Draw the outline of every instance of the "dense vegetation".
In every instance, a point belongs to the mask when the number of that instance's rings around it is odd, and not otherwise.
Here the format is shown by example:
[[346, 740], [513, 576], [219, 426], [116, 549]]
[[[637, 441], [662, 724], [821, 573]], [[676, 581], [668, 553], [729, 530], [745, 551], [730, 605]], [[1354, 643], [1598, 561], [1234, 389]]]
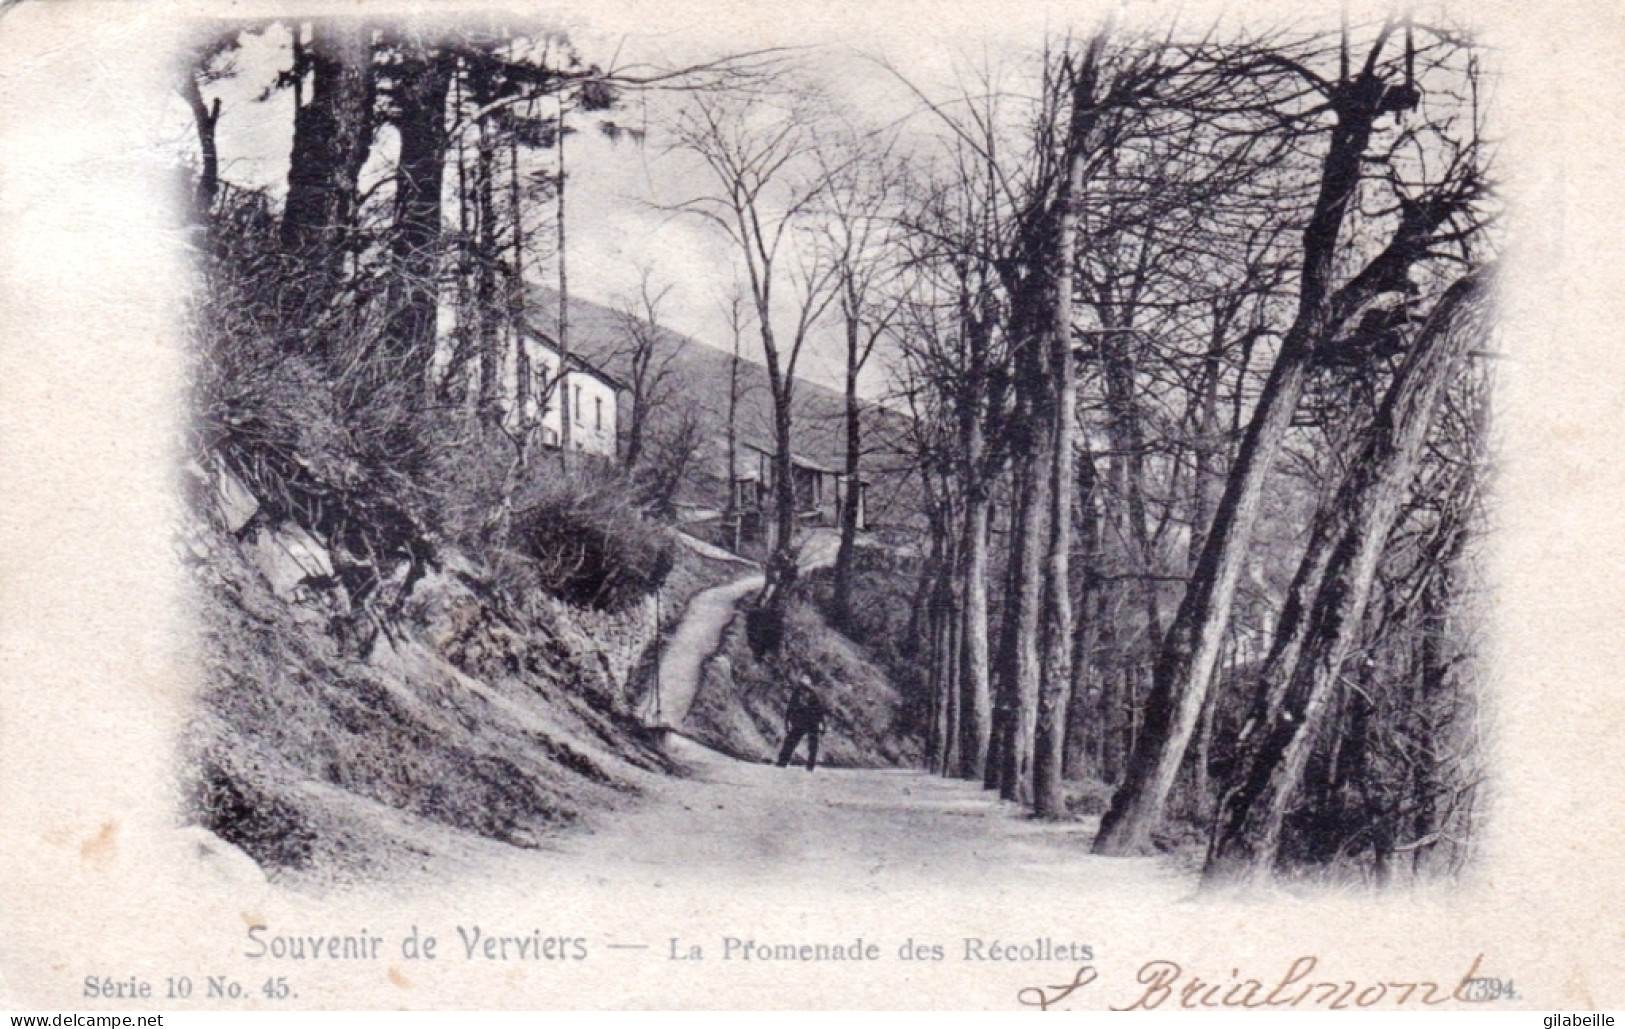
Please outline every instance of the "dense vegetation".
[[[543, 601], [609, 619], [632, 618], [679, 564], [664, 529], [698, 478], [725, 484], [711, 539], [741, 545], [745, 385], [758, 383], [765, 478], [752, 502], [767, 585], [729, 637], [699, 716], [720, 746], [758, 757], [782, 698], [763, 691], [804, 670], [864, 715], [864, 747], [983, 785], [1049, 819], [1102, 807], [1095, 851], [1120, 856], [1180, 841], [1202, 851], [1207, 883], [1247, 882], [1275, 873], [1390, 878], [1456, 871], [1470, 856], [1481, 811], [1479, 612], [1496, 208], [1478, 50], [1456, 28], [1397, 17], [1318, 30], [1140, 34], [1108, 26], [991, 59], [953, 85], [889, 78], [910, 99], [906, 118], [875, 118], [821, 81], [819, 55], [769, 51], [637, 74], [591, 64], [558, 32], [496, 21], [436, 30], [326, 19], [237, 27], [199, 41], [184, 78], [199, 154], [191, 205], [200, 258], [194, 468], [215, 531], [323, 554], [292, 584], [342, 653], [362, 662], [433, 627], [452, 663], [469, 624], [483, 625], [481, 674], [530, 676]], [[628, 397], [616, 456], [577, 453], [563, 371], [577, 354], [567, 271], [567, 141], [588, 124], [616, 141], [655, 133], [675, 191], [648, 204], [726, 246], [737, 277], [711, 276], [732, 333], [732, 356], [705, 398], [678, 397], [681, 340], [659, 327], [660, 269], [624, 307], [610, 354]], [[286, 63], [269, 89], [293, 91], [292, 154], [279, 190], [233, 186], [221, 175], [218, 105], [203, 98], [247, 41], [277, 37]], [[834, 569], [804, 581], [795, 462], [811, 431], [830, 433], [843, 482], [897, 477], [884, 532], [862, 539], [857, 488], [840, 497]], [[808, 425], [801, 371], [821, 348], [845, 374], [836, 425]], [[534, 363], [540, 279], [557, 281], [548, 330], [558, 364]], [[628, 96], [665, 95], [658, 122], [631, 133], [617, 113]], [[721, 411], [723, 467], [702, 469], [702, 402]], [[480, 617], [424, 614], [450, 584], [479, 599]], [[625, 681], [583, 694], [599, 716], [625, 717]], [[859, 383], [884, 366], [885, 404], [864, 404]], [[221, 811], [254, 806], [240, 788], [210, 791]], [[542, 432], [548, 410], [562, 414], [558, 439]]]
[[[671, 768], [644, 739], [634, 712], [657, 633], [650, 604], [658, 590], [669, 620], [688, 595], [732, 571], [678, 549], [655, 512], [665, 501], [635, 466], [539, 447], [534, 416], [456, 355], [434, 376], [438, 272], [454, 237], [441, 222], [442, 167], [450, 156], [447, 87], [513, 91], [527, 75], [558, 84], [583, 78], [572, 59], [503, 57], [514, 39], [469, 35], [451, 52], [353, 26], [272, 24], [238, 27], [207, 38], [193, 55], [187, 82], [204, 155], [188, 205], [198, 264], [193, 314], [195, 414], [188, 445], [194, 519], [187, 532], [195, 562], [208, 684], [188, 742], [195, 779], [188, 803], [195, 818], [272, 869], [366, 875], [409, 854], [458, 851], [446, 828], [523, 846], [634, 789], [641, 774]], [[237, 186], [220, 175], [214, 136], [221, 108], [202, 104], [200, 88], [233, 71], [231, 59], [245, 40], [290, 31], [292, 64], [273, 87], [296, 92], [294, 146], [282, 190]], [[519, 282], [520, 258], [499, 248], [489, 176], [462, 198], [488, 215], [480, 230], [456, 237], [469, 331], [494, 347], [499, 313], [517, 324], [491, 291]], [[387, 126], [400, 153], [381, 193], [359, 175]], [[608, 104], [583, 83], [583, 104]], [[503, 118], [510, 143], [522, 128]]]

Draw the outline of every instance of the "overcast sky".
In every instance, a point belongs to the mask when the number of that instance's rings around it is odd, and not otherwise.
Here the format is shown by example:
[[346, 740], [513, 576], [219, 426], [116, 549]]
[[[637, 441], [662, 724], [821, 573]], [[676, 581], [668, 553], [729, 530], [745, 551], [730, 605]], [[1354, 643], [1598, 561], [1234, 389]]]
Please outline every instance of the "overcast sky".
[[[798, 47], [796, 59], [852, 117], [874, 125], [906, 120], [919, 106], [887, 64], [929, 93], [950, 89], [957, 69], [1037, 46], [1056, 18], [1039, 5], [997, 5], [956, 4], [827, 5], [825, 18], [808, 18], [801, 4], [795, 21], [776, 21], [774, 12], [752, 8], [749, 17], [719, 15], [679, 24], [676, 15], [707, 10], [695, 5], [644, 6], [595, 3], [561, 15], [557, 20], [587, 63], [675, 67], [769, 46]], [[688, 155], [670, 152], [664, 130], [683, 97], [667, 94], [628, 96], [625, 107], [609, 116], [623, 125], [648, 126], [645, 142], [612, 142], [586, 125], [568, 141], [569, 270], [572, 295], [611, 305], [636, 290], [640, 266], [651, 266], [656, 285], [671, 286], [661, 312], [664, 323], [721, 348], [729, 345], [720, 305], [738, 274], [739, 263], [725, 238], [697, 219], [673, 215], [660, 209], [704, 189], [704, 173]], [[204, 88], [207, 99], [220, 96], [223, 111], [218, 130], [223, 177], [234, 183], [283, 191], [292, 131], [292, 91], [268, 89], [278, 71], [290, 65], [288, 32], [275, 27], [248, 39], [235, 61], [237, 75]], [[803, 359], [802, 374], [838, 385], [843, 356], [832, 324], [815, 338]], [[177, 97], [165, 124], [176, 149], [196, 153], [190, 115]], [[393, 158], [393, 138], [381, 132], [367, 175], [384, 174]], [[879, 358], [864, 391], [874, 394], [883, 384]], [[1072, 23], [1088, 25], [1094, 14], [1082, 7], [1068, 14]], [[551, 169], [552, 152], [537, 154], [538, 163]], [[553, 268], [547, 267], [536, 277], [553, 285]]]
[[[1046, 35], [1085, 34], [1100, 24], [1106, 5], [1097, 3], [1011, 3], [998, 0], [900, 0], [882, 4], [849, 2], [762, 4], [597, 0], [544, 13], [533, 3], [524, 5], [524, 21], [565, 31], [585, 62], [613, 68], [679, 67], [769, 47], [794, 48], [795, 60], [849, 118], [869, 126], [902, 125], [905, 146], [938, 129], [903, 79], [932, 98], [948, 98], [985, 68], [1002, 68], [1008, 75], [1041, 47]], [[667, 127], [682, 99], [681, 94], [626, 94], [623, 108], [608, 115], [620, 124], [648, 127], [646, 141], [612, 143], [578, 116], [568, 146], [569, 263], [571, 295], [614, 306], [637, 288], [640, 267], [651, 267], [656, 287], [670, 287], [660, 313], [663, 323], [722, 349], [730, 344], [721, 305], [740, 273], [739, 260], [715, 227], [661, 209], [706, 189], [705, 173], [691, 156], [670, 151]], [[292, 123], [292, 91], [268, 89], [278, 71], [290, 65], [288, 31], [278, 26], [250, 40], [236, 59], [237, 75], [205, 89], [223, 100], [219, 134], [223, 176], [230, 181], [280, 192], [285, 182]], [[1141, 0], [1116, 4], [1119, 32], [1141, 25], [1210, 25], [1219, 12], [1195, 13], [1191, 4]], [[838, 386], [843, 358], [835, 325], [825, 325], [802, 360], [801, 374]], [[176, 97], [164, 122], [176, 150], [196, 155], [195, 135], [186, 106]], [[391, 129], [379, 133], [367, 176], [387, 175], [395, 152]], [[1302, 23], [1318, 13], [1293, 2], [1277, 6], [1275, 22]], [[873, 396], [883, 389], [886, 360], [878, 353], [864, 385]], [[1269, 3], [1249, 3], [1247, 21], [1267, 19]], [[552, 286], [556, 273], [550, 260], [531, 276]], [[555, 155], [549, 150], [534, 155], [539, 168], [551, 171]]]

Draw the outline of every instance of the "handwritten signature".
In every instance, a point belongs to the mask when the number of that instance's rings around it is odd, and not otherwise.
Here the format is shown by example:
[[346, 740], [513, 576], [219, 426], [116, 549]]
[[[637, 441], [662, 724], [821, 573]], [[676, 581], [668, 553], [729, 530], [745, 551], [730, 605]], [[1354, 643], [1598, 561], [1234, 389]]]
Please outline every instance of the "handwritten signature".
[[1098, 978], [1098, 974], [1092, 965], [1084, 965], [1079, 968], [1071, 983], [1067, 984], [1047, 987], [1026, 987], [1017, 992], [1017, 1000], [1021, 1004], [1047, 1010]]
[[[1152, 1010], [1165, 1006], [1184, 1008], [1273, 1008], [1324, 1007], [1328, 1010], [1415, 1005], [1430, 1007], [1450, 1002], [1471, 1003], [1516, 997], [1510, 982], [1479, 975], [1484, 955], [1478, 955], [1453, 989], [1437, 980], [1401, 978], [1390, 980], [1322, 979], [1313, 975], [1321, 960], [1312, 954], [1296, 958], [1281, 977], [1267, 980], [1242, 976], [1238, 968], [1228, 976], [1208, 980], [1188, 972], [1173, 960], [1155, 959], [1142, 965], [1134, 978], [1141, 991], [1127, 1006], [1111, 1006], [1111, 1010]], [[1018, 1003], [1048, 1011], [1100, 978], [1094, 965], [1082, 965], [1068, 984], [1024, 987], [1017, 992]]]

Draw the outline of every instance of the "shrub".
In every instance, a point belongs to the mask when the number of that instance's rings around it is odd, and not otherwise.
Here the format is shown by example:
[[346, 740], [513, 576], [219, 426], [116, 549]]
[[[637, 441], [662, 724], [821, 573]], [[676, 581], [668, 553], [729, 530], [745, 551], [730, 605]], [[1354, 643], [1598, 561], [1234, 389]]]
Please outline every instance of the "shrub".
[[539, 587], [569, 603], [608, 611], [621, 610], [659, 587], [672, 568], [675, 558], [672, 541], [657, 527], [646, 521], [632, 502], [624, 483], [617, 476], [581, 473], [557, 477], [532, 492], [527, 505], [514, 514], [510, 546], [527, 560]]
[[[932, 709], [931, 689], [925, 674], [928, 664], [922, 652], [922, 641], [914, 623], [920, 570], [918, 559], [889, 547], [861, 546], [855, 552], [852, 610], [844, 634], [862, 647], [887, 676], [904, 700], [898, 714], [899, 730], [923, 738], [929, 726]], [[835, 623], [832, 568], [820, 568], [808, 574], [799, 585], [831, 623]]]

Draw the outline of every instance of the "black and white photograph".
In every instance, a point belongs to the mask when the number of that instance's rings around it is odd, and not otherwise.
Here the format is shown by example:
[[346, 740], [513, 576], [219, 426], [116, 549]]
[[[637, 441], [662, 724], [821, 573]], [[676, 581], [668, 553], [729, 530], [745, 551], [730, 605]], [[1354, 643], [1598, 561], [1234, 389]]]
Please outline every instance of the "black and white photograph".
[[[455, 1006], [1140, 1007], [1354, 1006], [1411, 1009], [1618, 1004], [1618, 975], [1519, 971], [1480, 922], [1543, 828], [1531, 813], [1556, 804], [1548, 863], [1589, 818], [1537, 764], [1590, 724], [1588, 768], [1619, 738], [1618, 698], [1568, 692], [1557, 666], [1508, 656], [1530, 634], [1555, 654], [1611, 644], [1619, 623], [1529, 586], [1526, 569], [1579, 561], [1581, 536], [1520, 506], [1543, 459], [1547, 497], [1596, 486], [1614, 443], [1560, 402], [1538, 434], [1523, 429], [1532, 391], [1582, 367], [1530, 307], [1564, 302], [1521, 284], [1569, 266], [1597, 196], [1527, 231], [1532, 202], [1584, 177], [1530, 172], [1530, 140], [1586, 125], [1581, 95], [1520, 84], [1527, 57], [1470, 6], [909, 5], [898, 13], [579, 5], [266, 4], [166, 10], [122, 104], [145, 188], [156, 350], [126, 327], [138, 414], [108, 415], [97, 460], [150, 468], [150, 518], [102, 523], [152, 553], [150, 608], [126, 588], [118, 617], [149, 620], [150, 651], [106, 637], [95, 675], [160, 684], [162, 718], [128, 692], [88, 723], [149, 741], [152, 814], [189, 901], [234, 913], [194, 930], [246, 992], [150, 962], [81, 968], [60, 946], [0, 963], [0, 979], [31, 1007], [135, 999], [161, 1007]], [[39, 838], [93, 870], [134, 870], [135, 829], [66, 818]], [[68, 2], [0, 5], [0, 36], [67, 39]], [[20, 154], [29, 134], [90, 132], [13, 104], [0, 143]], [[5, 653], [55, 647], [13, 594]], [[0, 217], [24, 228], [46, 186], [21, 173]], [[142, 276], [89, 236], [78, 247], [135, 295]], [[1243, 926], [1282, 910], [1318, 935], [1249, 937]], [[595, 993], [523, 966], [595, 981], [649, 976], [629, 994]], [[467, 980], [421, 978], [427, 933]], [[118, 5], [130, 48], [161, 19]], [[12, 386], [7, 420], [53, 388]], [[98, 582], [150, 573], [85, 558]], [[40, 776], [13, 758], [9, 804]], [[1330, 941], [1370, 926], [1341, 969]], [[1597, 101], [1598, 136], [1617, 137], [1619, 114]], [[109, 364], [82, 388], [124, 391]], [[27, 268], [29, 247], [10, 242], [5, 267]], [[24, 310], [30, 273], [5, 271]]]
[[[1333, 25], [1088, 25], [916, 73], [879, 55], [786, 46], [665, 61], [592, 48], [541, 18], [206, 24], [179, 75], [193, 133], [177, 140], [197, 251], [191, 534], [210, 677], [194, 732], [197, 823], [280, 877], [388, 876], [395, 860], [460, 851], [464, 838], [542, 849], [590, 822], [648, 824], [641, 862], [763, 869], [853, 858], [953, 878], [971, 854], [978, 874], [1004, 875], [1011, 824], [1029, 816], [1076, 829], [1050, 838], [1082, 868], [1095, 856], [1161, 855], [1144, 866], [1217, 885], [1263, 877], [1369, 885], [1462, 872], [1483, 819], [1479, 648], [1497, 249], [1492, 80], [1466, 27], [1413, 14]], [[743, 791], [727, 816], [708, 803], [716, 781]]]

